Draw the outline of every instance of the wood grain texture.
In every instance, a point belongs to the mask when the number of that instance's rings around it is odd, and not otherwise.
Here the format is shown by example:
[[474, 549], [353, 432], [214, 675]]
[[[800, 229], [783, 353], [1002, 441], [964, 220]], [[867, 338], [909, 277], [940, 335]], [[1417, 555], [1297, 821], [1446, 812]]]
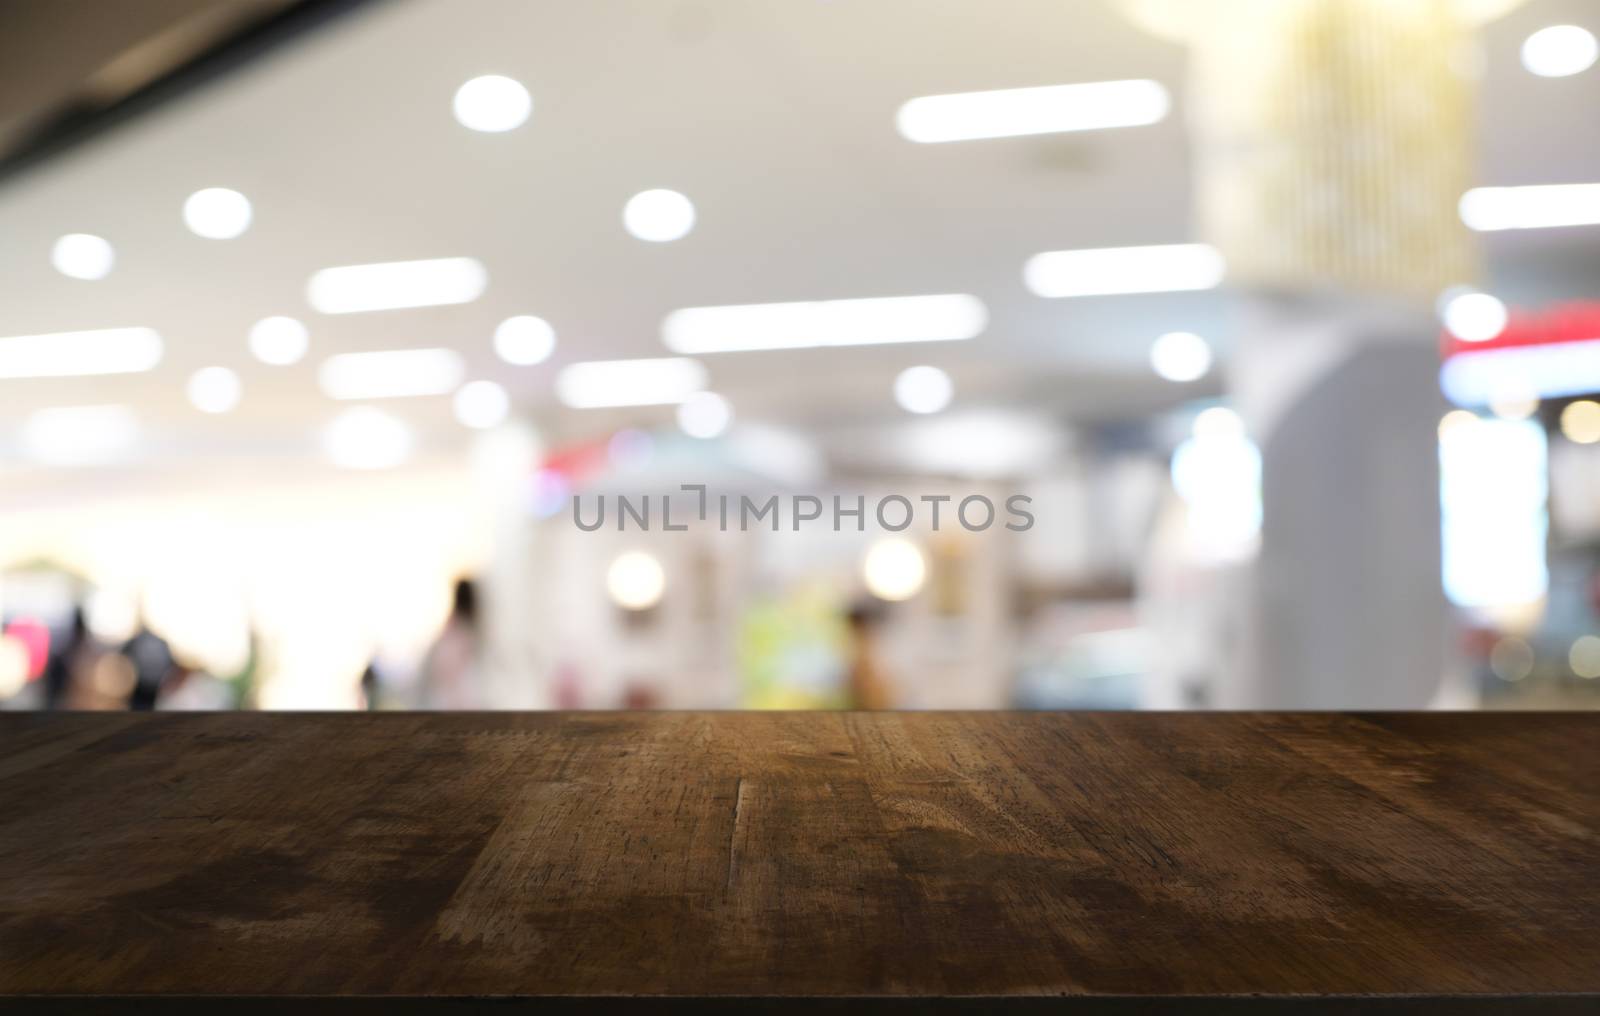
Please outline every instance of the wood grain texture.
[[465, 996], [834, 996], [1052, 998], [1061, 1003], [1121, 1000], [1116, 1012], [1166, 1012], [1158, 997], [1315, 999], [1326, 996], [1509, 999], [1545, 998], [1565, 1012], [1592, 1011], [1600, 988], [1600, 717], [1575, 714], [1129, 714], [592, 713], [584, 714], [0, 716], [0, 995], [28, 995]]

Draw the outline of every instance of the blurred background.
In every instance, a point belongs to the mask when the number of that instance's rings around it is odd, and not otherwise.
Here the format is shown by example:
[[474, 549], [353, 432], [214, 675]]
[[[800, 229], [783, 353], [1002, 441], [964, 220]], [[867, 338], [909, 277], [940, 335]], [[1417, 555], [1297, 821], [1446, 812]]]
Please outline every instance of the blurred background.
[[[591, 0], [136, 0], [2, 0], [0, 11], [0, 709], [797, 708], [1594, 708], [1600, 702], [1600, 9], [1590, 0]], [[1026, 500], [1031, 527], [966, 527], [950, 514], [970, 497]], [[865, 518], [791, 525], [795, 497], [865, 503]], [[780, 499], [780, 523], [718, 524], [721, 498]], [[917, 509], [904, 529], [872, 509], [897, 494]], [[648, 529], [619, 513], [619, 498], [654, 506]]]

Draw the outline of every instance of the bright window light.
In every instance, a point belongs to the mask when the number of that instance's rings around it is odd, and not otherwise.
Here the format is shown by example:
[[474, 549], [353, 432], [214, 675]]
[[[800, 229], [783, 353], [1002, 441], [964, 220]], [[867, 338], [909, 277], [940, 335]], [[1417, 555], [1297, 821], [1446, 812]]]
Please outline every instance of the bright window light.
[[1441, 368], [1440, 385], [1447, 398], [1457, 406], [1483, 406], [1504, 395], [1512, 387], [1534, 398], [1556, 398], [1586, 394], [1600, 390], [1600, 338], [1588, 340], [1462, 352], [1449, 358]]
[[75, 279], [88, 280], [98, 280], [107, 276], [115, 264], [115, 253], [111, 244], [103, 238], [92, 234], [75, 233], [63, 235], [55, 241], [51, 253], [51, 260], [54, 267], [63, 274]]
[[732, 410], [726, 399], [712, 392], [702, 391], [691, 394], [678, 407], [676, 415], [680, 428], [691, 437], [706, 439], [717, 437], [727, 429], [732, 419]]
[[485, 75], [471, 79], [460, 86], [453, 97], [453, 112], [458, 122], [472, 130], [491, 133], [508, 131], [520, 126], [529, 118], [533, 108], [533, 100], [526, 88], [517, 80], [501, 75]]
[[1481, 342], [1494, 338], [1503, 332], [1508, 322], [1508, 311], [1503, 302], [1489, 294], [1477, 292], [1464, 292], [1450, 298], [1443, 308], [1442, 319], [1446, 328], [1454, 337], [1467, 342]]
[[1190, 382], [1200, 379], [1210, 370], [1213, 358], [1210, 347], [1202, 337], [1189, 332], [1171, 332], [1159, 336], [1152, 345], [1150, 352], [1151, 366], [1159, 377], [1172, 382]]
[[544, 319], [530, 315], [518, 315], [502, 321], [497, 327], [494, 334], [494, 349], [501, 359], [510, 364], [522, 366], [540, 364], [551, 355], [557, 342], [554, 330]]
[[896, 401], [902, 409], [915, 414], [930, 414], [939, 412], [949, 405], [953, 397], [953, 382], [946, 372], [934, 366], [920, 365], [905, 369], [896, 378], [893, 391]]
[[90, 405], [70, 407], [55, 407], [36, 411], [24, 421], [21, 431], [21, 446], [28, 458], [40, 464], [70, 467], [109, 465], [124, 459], [139, 439], [138, 419], [128, 407], [120, 405]]
[[580, 362], [568, 365], [557, 375], [556, 386], [558, 398], [571, 408], [594, 408], [681, 403], [693, 393], [703, 390], [707, 382], [707, 372], [700, 362], [686, 358], [655, 358], [649, 359]]
[[1509, 187], [1486, 187], [1470, 189], [1460, 200], [1459, 211], [1463, 222], [1475, 231], [1492, 231], [1600, 224], [1600, 184], [1556, 184]]
[[665, 574], [661, 564], [653, 555], [642, 551], [629, 551], [618, 556], [609, 566], [606, 576], [607, 591], [614, 603], [627, 610], [639, 611], [654, 607], [662, 598], [665, 588]]
[[185, 201], [182, 211], [184, 221], [190, 230], [201, 237], [216, 239], [231, 239], [242, 235], [250, 226], [253, 215], [251, 202], [240, 192], [225, 188], [207, 188], [192, 193]]
[[0, 338], [0, 378], [27, 378], [135, 373], [150, 370], [160, 362], [163, 352], [161, 336], [152, 328], [128, 327], [95, 330], [19, 336]]
[[900, 106], [896, 119], [899, 134], [913, 142], [928, 143], [1146, 125], [1161, 121], [1171, 108], [1167, 90], [1158, 82], [1147, 80], [1122, 80], [928, 96], [912, 99]]
[[249, 331], [248, 343], [252, 354], [263, 363], [280, 366], [292, 365], [303, 358], [309, 346], [309, 334], [304, 324], [295, 318], [284, 316], [272, 316], [257, 321]]
[[494, 427], [506, 419], [510, 409], [510, 400], [507, 392], [502, 386], [492, 381], [478, 380], [464, 385], [454, 394], [453, 407], [456, 417], [463, 425], [476, 429], [486, 429]]
[[328, 424], [322, 434], [323, 449], [330, 461], [343, 468], [371, 470], [392, 468], [403, 463], [411, 453], [413, 438], [410, 428], [397, 417], [371, 406], [359, 406], [344, 411]]
[[623, 213], [624, 225], [628, 232], [638, 239], [654, 242], [670, 242], [685, 236], [692, 230], [696, 217], [694, 206], [686, 196], [675, 191], [663, 189], [652, 189], [635, 194], [625, 205]]
[[1529, 72], [1542, 77], [1562, 77], [1578, 74], [1593, 66], [1600, 55], [1600, 45], [1593, 34], [1584, 28], [1573, 25], [1555, 25], [1536, 31], [1524, 41], [1521, 51], [1522, 64]]
[[191, 403], [200, 411], [213, 414], [225, 413], [236, 407], [241, 399], [242, 387], [239, 377], [235, 372], [225, 367], [213, 366], [199, 369], [190, 376], [186, 388], [186, 393]]
[[934, 295], [689, 308], [672, 311], [663, 321], [662, 336], [669, 349], [686, 354], [970, 339], [981, 333], [987, 324], [987, 310], [978, 298], [965, 294]]
[[1220, 252], [1205, 244], [1178, 244], [1043, 252], [1028, 259], [1024, 269], [1024, 282], [1034, 294], [1044, 297], [1070, 297], [1210, 289], [1222, 283], [1226, 265]]
[[461, 384], [465, 371], [464, 359], [454, 349], [428, 348], [341, 354], [328, 358], [319, 369], [318, 376], [321, 387], [329, 397], [340, 400], [354, 400], [446, 394], [453, 391]]
[[313, 274], [308, 284], [307, 295], [312, 306], [320, 312], [334, 314], [467, 303], [477, 299], [487, 287], [487, 271], [477, 259], [463, 257], [345, 266], [323, 269]]
[[927, 574], [927, 562], [920, 548], [911, 540], [901, 537], [884, 537], [874, 542], [869, 548], [863, 560], [862, 573], [866, 588], [877, 598], [892, 601], [903, 601], [911, 598], [923, 588]]
[[1444, 430], [1440, 443], [1443, 570], [1444, 590], [1451, 601], [1461, 606], [1483, 608], [1510, 607], [1537, 601], [1549, 587], [1546, 562], [1547, 508], [1547, 448], [1544, 429], [1538, 422], [1483, 419]]

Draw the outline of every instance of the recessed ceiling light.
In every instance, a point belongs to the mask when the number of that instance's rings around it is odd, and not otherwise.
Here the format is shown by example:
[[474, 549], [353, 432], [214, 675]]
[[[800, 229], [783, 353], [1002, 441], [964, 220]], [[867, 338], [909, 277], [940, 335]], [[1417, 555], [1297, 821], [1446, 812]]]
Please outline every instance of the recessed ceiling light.
[[75, 233], [64, 235], [57, 239], [52, 247], [51, 258], [53, 266], [64, 275], [80, 280], [99, 280], [108, 275], [114, 266], [115, 253], [111, 244], [103, 238], [92, 234]]
[[689, 308], [672, 311], [662, 322], [664, 344], [678, 353], [701, 353], [971, 339], [982, 332], [987, 323], [987, 311], [980, 299], [966, 294], [934, 295]]
[[242, 388], [238, 375], [226, 367], [212, 366], [199, 369], [191, 375], [186, 387], [186, 393], [191, 403], [202, 412], [217, 414], [228, 412], [237, 406], [241, 398]]
[[900, 106], [896, 119], [898, 130], [909, 141], [928, 143], [1146, 125], [1162, 121], [1171, 106], [1167, 91], [1160, 83], [1150, 80], [1121, 80], [916, 97]]
[[1072, 297], [1210, 289], [1222, 283], [1226, 265], [1220, 252], [1206, 244], [1178, 244], [1043, 252], [1032, 257], [1025, 264], [1024, 279], [1029, 290], [1042, 297]]
[[507, 319], [498, 325], [494, 334], [494, 347], [497, 354], [507, 363], [522, 366], [538, 364], [547, 359], [554, 350], [556, 339], [555, 331], [544, 319], [530, 315], [519, 315]]
[[323, 313], [336, 314], [466, 303], [477, 299], [487, 287], [488, 277], [483, 264], [472, 257], [446, 258], [332, 267], [315, 272], [308, 281], [307, 296], [312, 306]]
[[885, 537], [877, 540], [869, 548], [863, 560], [862, 571], [864, 583], [873, 595], [885, 600], [900, 601], [909, 599], [922, 589], [927, 575], [926, 559], [916, 544], [904, 537]]
[[1180, 383], [1194, 381], [1204, 376], [1210, 369], [1213, 357], [1210, 347], [1202, 337], [1188, 332], [1170, 332], [1162, 335], [1155, 340], [1150, 351], [1150, 362], [1156, 374], [1166, 380]]
[[164, 350], [160, 335], [151, 328], [127, 327], [0, 338], [0, 378], [24, 378], [134, 373], [150, 370], [160, 362]]
[[31, 460], [46, 465], [70, 467], [108, 465], [123, 459], [137, 441], [139, 434], [138, 419], [128, 407], [120, 405], [89, 405], [41, 409], [31, 414], [23, 423], [20, 436], [23, 451]]
[[1452, 297], [1444, 306], [1442, 317], [1446, 329], [1455, 337], [1465, 342], [1480, 342], [1495, 338], [1505, 330], [1508, 322], [1508, 311], [1503, 302], [1490, 294], [1478, 292], [1464, 292]]
[[557, 375], [556, 386], [558, 396], [565, 405], [574, 408], [593, 408], [680, 403], [706, 385], [707, 373], [703, 365], [692, 359], [680, 358], [646, 359], [578, 362], [567, 366]]
[[624, 206], [623, 219], [626, 230], [638, 239], [654, 242], [667, 242], [676, 240], [688, 234], [694, 226], [696, 215], [692, 202], [684, 195], [675, 191], [663, 189], [652, 189], [635, 194]]
[[340, 354], [328, 358], [320, 367], [318, 373], [319, 384], [329, 397], [340, 400], [354, 400], [446, 394], [455, 390], [461, 383], [465, 370], [463, 358], [454, 349], [426, 348]]
[[468, 80], [457, 89], [453, 101], [453, 111], [458, 122], [472, 130], [483, 132], [505, 132], [520, 126], [528, 119], [533, 107], [533, 101], [527, 89], [515, 79], [500, 75], [485, 75]]
[[946, 372], [936, 367], [921, 365], [905, 369], [897, 377], [894, 383], [894, 393], [897, 403], [908, 412], [919, 414], [937, 413], [949, 405], [953, 396], [953, 382]]
[[207, 188], [192, 193], [183, 204], [183, 218], [189, 230], [202, 237], [216, 239], [230, 239], [242, 235], [251, 224], [253, 212], [250, 201], [240, 192], [225, 188]]
[[366, 406], [358, 406], [344, 411], [326, 426], [322, 434], [323, 451], [333, 463], [344, 468], [368, 470], [385, 469], [400, 465], [409, 457], [413, 443], [412, 431], [402, 420], [377, 408]]
[[476, 429], [492, 428], [500, 423], [507, 417], [510, 407], [510, 399], [505, 389], [494, 381], [478, 380], [462, 386], [454, 395], [453, 408], [458, 421], [464, 425]]
[[1555, 25], [1536, 31], [1525, 40], [1521, 50], [1522, 63], [1529, 72], [1542, 77], [1562, 77], [1578, 74], [1593, 66], [1600, 57], [1600, 44], [1591, 32], [1577, 25]]
[[284, 316], [271, 316], [257, 321], [250, 330], [248, 341], [251, 352], [258, 360], [269, 365], [284, 366], [293, 364], [302, 359], [308, 349], [309, 334], [304, 324], [295, 318]]
[[680, 427], [688, 436], [704, 439], [714, 438], [726, 430], [732, 420], [732, 410], [726, 399], [714, 392], [703, 391], [690, 394], [678, 407], [676, 415]]
[[1490, 231], [1600, 224], [1600, 183], [1474, 188], [1463, 195], [1459, 204], [1460, 219], [1470, 228], [1477, 231]]

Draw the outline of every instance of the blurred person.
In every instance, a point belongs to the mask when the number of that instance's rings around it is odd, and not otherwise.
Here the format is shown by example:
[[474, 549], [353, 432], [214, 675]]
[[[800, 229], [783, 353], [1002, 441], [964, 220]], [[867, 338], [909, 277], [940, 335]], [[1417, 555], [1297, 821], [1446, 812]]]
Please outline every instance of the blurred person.
[[891, 688], [881, 661], [877, 638], [884, 616], [882, 604], [870, 601], [863, 601], [850, 608], [846, 615], [847, 634], [846, 708], [862, 710], [878, 710], [893, 708]]
[[119, 652], [132, 663], [135, 678], [128, 702], [129, 709], [136, 710], [153, 710], [163, 686], [172, 674], [175, 666], [175, 659], [166, 641], [156, 634], [141, 620], [139, 629], [123, 646]]
[[454, 585], [452, 610], [441, 632], [423, 660], [419, 685], [420, 707], [430, 709], [468, 709], [481, 707], [481, 665], [482, 640], [479, 622], [476, 584], [470, 579], [461, 579]]
[[74, 606], [66, 635], [58, 647], [53, 647], [42, 676], [45, 709], [71, 708], [75, 691], [87, 680], [98, 653], [98, 647], [88, 628], [83, 608]]

